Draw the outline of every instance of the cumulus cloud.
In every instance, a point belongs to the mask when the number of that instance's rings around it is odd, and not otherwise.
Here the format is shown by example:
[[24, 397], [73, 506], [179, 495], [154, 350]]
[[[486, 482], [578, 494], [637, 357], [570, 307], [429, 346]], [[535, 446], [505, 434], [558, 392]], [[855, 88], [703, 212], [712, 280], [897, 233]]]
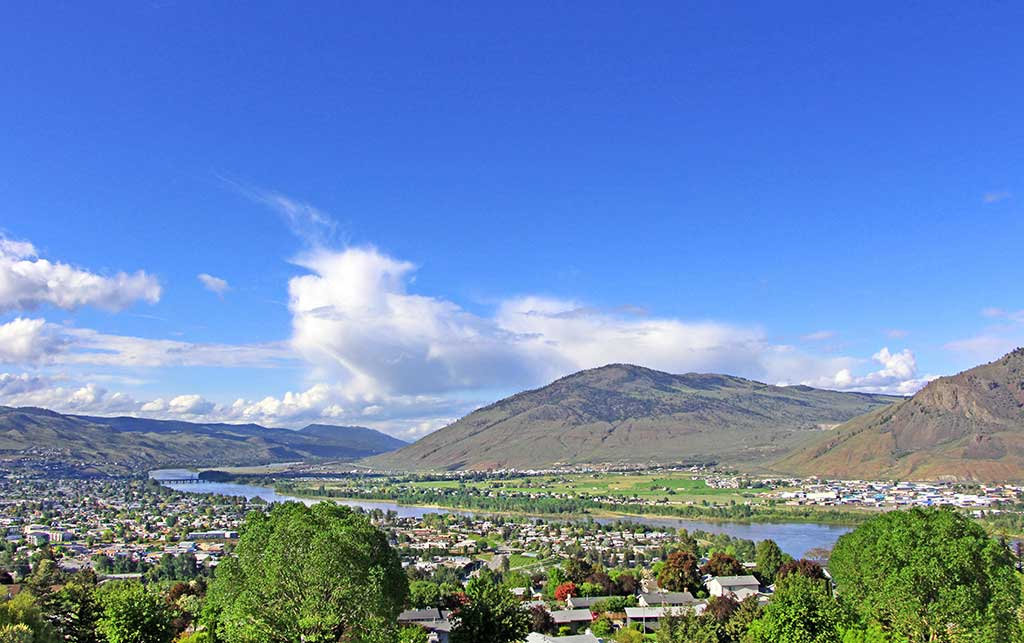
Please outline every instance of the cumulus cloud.
[[25, 374], [17, 375], [3, 372], [0, 376], [0, 405], [18, 407], [29, 406], [46, 408], [62, 412], [107, 415], [131, 413], [138, 409], [138, 403], [127, 394], [119, 392], [110, 392], [105, 388], [94, 383], [75, 384], [46, 377]]
[[45, 378], [25, 373], [20, 374], [0, 373], [0, 399], [9, 398], [16, 396], [28, 394], [45, 388], [49, 385]]
[[801, 382], [808, 385], [838, 390], [905, 395], [913, 394], [937, 376], [919, 374], [915, 356], [909, 348], [898, 352], [892, 352], [885, 346], [871, 357], [881, 368], [863, 375], [857, 375], [849, 368], [842, 368], [830, 377], [822, 377]]
[[156, 278], [142, 271], [131, 274], [120, 272], [107, 277], [62, 263], [40, 258], [32, 243], [0, 238], [0, 312], [15, 310], [31, 310], [46, 304], [69, 310], [88, 305], [112, 311], [121, 310], [138, 301], [157, 303], [161, 294], [161, 288]]
[[359, 395], [335, 385], [317, 384], [304, 391], [288, 392], [279, 397], [270, 396], [257, 400], [239, 399], [229, 404], [219, 404], [195, 393], [141, 401], [124, 392], [111, 391], [93, 381], [74, 381], [66, 376], [58, 378], [26, 374], [0, 373], [0, 405], [42, 407], [66, 413], [97, 415], [125, 415], [158, 419], [174, 419], [204, 422], [254, 422], [269, 426], [298, 427], [314, 422], [368, 425], [410, 440], [450, 423], [473, 408], [475, 404], [448, 398], [424, 396], [402, 396], [390, 397]]
[[41, 319], [31, 319], [19, 317], [0, 326], [0, 362], [11, 363], [36, 363], [47, 360], [53, 355], [60, 351], [64, 344], [62, 339], [48, 330], [45, 320]]
[[179, 415], [204, 415], [210, 413], [215, 409], [215, 404], [197, 394], [175, 396], [167, 404], [167, 409], [173, 413]]
[[203, 286], [205, 288], [221, 297], [230, 289], [230, 287], [227, 281], [221, 278], [205, 273], [199, 273], [197, 278]]
[[[904, 391], [920, 385], [912, 373], [903, 382], [895, 361], [878, 373], [854, 378], [853, 373], [862, 360], [808, 355], [788, 346], [772, 345], [760, 327], [653, 317], [638, 317], [630, 312], [595, 309], [575, 301], [532, 296], [503, 300], [490, 317], [470, 313], [451, 301], [408, 292], [416, 269], [412, 263], [390, 257], [373, 248], [351, 248], [336, 252], [319, 249], [296, 261], [311, 273], [291, 279], [289, 286], [294, 349], [322, 373], [342, 382], [349, 391], [381, 395], [440, 394], [457, 390], [509, 389], [540, 384], [570, 372], [616, 362], [634, 363], [672, 372], [711, 371], [732, 373], [769, 381], [820, 381], [846, 389]], [[902, 360], [880, 352], [874, 359]]]
[[737, 369], [748, 364], [766, 343], [761, 329], [710, 322], [684, 322], [672, 319], [644, 318], [590, 309], [574, 301], [535, 297], [514, 298], [501, 303], [492, 317], [471, 314], [451, 301], [407, 292], [415, 265], [386, 256], [373, 248], [353, 248], [339, 252], [318, 251], [297, 262], [312, 273], [291, 279], [289, 287], [293, 326], [292, 345], [305, 359], [348, 384], [353, 390], [386, 394], [416, 394], [487, 388], [505, 388], [536, 384], [575, 370], [616, 362], [629, 362], [672, 370]]

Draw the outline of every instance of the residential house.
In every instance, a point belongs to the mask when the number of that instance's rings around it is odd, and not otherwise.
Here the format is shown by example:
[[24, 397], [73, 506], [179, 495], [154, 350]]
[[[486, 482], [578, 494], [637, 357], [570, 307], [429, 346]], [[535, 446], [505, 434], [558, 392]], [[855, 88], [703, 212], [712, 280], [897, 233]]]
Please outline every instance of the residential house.
[[689, 591], [677, 592], [669, 592], [660, 591], [640, 594], [638, 598], [638, 605], [641, 607], [675, 607], [692, 605], [699, 602]]
[[711, 596], [732, 596], [738, 600], [742, 600], [748, 596], [760, 594], [760, 583], [757, 578], [751, 575], [745, 575], [741, 576], [734, 576], [714, 577], [708, 580], [706, 585]]
[[577, 632], [581, 629], [589, 627], [593, 620], [593, 615], [589, 609], [568, 609], [549, 612], [557, 628], [568, 627], [573, 632]]

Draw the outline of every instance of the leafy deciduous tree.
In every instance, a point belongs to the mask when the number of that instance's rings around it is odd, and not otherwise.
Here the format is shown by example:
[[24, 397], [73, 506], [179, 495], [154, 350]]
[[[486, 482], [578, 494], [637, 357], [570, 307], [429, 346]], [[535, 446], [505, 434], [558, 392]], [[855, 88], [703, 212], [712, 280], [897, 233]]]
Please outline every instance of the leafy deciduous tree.
[[775, 593], [758, 618], [750, 624], [748, 635], [751, 643], [840, 643], [840, 628], [844, 623], [844, 616], [840, 607], [821, 582], [811, 580], [800, 574], [791, 574], [779, 582]]
[[776, 574], [785, 561], [785, 556], [780, 547], [773, 540], [767, 539], [758, 543], [756, 549], [755, 560], [758, 572], [763, 583], [767, 585], [775, 584], [776, 580]]
[[728, 554], [720, 552], [715, 552], [710, 558], [700, 569], [700, 573], [715, 576], [734, 576], [743, 573], [743, 566], [736, 558]]
[[98, 624], [99, 630], [109, 643], [168, 643], [175, 637], [172, 623], [173, 615], [163, 598], [148, 589], [140, 583], [133, 581], [126, 581], [107, 586], [98, 594], [103, 610], [103, 615]]
[[1018, 634], [1016, 611], [1021, 602], [1021, 590], [1010, 551], [986, 534], [981, 525], [953, 510], [915, 508], [908, 511], [894, 511], [877, 516], [840, 538], [833, 551], [829, 567], [843, 601], [865, 625], [876, 624], [909, 640], [965, 643], [990, 643], [1010, 641]]
[[511, 643], [520, 641], [527, 635], [531, 622], [531, 616], [508, 590], [497, 583], [491, 574], [484, 573], [470, 582], [467, 586], [468, 604], [458, 609], [452, 616], [453, 626], [450, 636], [451, 643]]
[[701, 576], [697, 558], [688, 551], [674, 551], [668, 558], [662, 567], [657, 578], [660, 587], [672, 591], [681, 591], [688, 590], [692, 592], [698, 591], [701, 586]]
[[226, 643], [281, 642], [326, 643], [342, 640], [361, 643], [391, 642], [397, 637], [396, 619], [406, 600], [408, 585], [397, 553], [390, 548], [385, 535], [373, 526], [365, 516], [346, 507], [322, 502], [309, 508], [297, 502], [277, 505], [269, 513], [253, 512], [248, 515], [235, 551], [237, 557], [223, 560], [207, 594], [204, 619]]

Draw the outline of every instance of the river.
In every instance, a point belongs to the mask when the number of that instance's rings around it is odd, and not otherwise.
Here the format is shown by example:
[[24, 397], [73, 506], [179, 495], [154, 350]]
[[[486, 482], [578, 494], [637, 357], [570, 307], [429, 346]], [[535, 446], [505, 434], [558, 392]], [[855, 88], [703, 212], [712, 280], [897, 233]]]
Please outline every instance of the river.
[[[849, 527], [831, 524], [801, 523], [753, 523], [722, 521], [712, 522], [653, 516], [625, 516], [622, 518], [636, 523], [662, 527], [685, 528], [690, 531], [699, 530], [714, 533], [725, 533], [735, 537], [756, 541], [768, 539], [774, 540], [783, 551], [795, 557], [800, 557], [813, 548], [831, 548], [839, 537], [849, 531]], [[312, 504], [318, 501], [279, 494], [271, 488], [233, 483], [209, 482], [192, 483], [161, 483], [168, 487], [183, 492], [215, 494], [244, 497], [250, 499], [258, 497], [270, 503], [294, 501]], [[371, 510], [376, 509], [395, 512], [399, 517], [420, 518], [428, 514], [447, 513], [469, 516], [476, 515], [472, 512], [453, 509], [442, 509], [403, 505], [385, 501], [355, 500], [336, 499], [338, 504]], [[194, 478], [198, 475], [194, 471], [166, 469], [151, 472], [149, 476], [157, 480]], [[616, 518], [596, 518], [595, 522], [605, 524], [614, 522]]]

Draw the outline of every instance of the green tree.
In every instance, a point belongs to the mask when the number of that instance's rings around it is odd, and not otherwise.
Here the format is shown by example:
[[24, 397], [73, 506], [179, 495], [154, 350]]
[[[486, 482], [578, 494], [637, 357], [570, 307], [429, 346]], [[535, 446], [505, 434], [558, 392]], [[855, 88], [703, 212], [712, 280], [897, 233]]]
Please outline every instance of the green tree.
[[767, 585], [775, 584], [776, 579], [776, 575], [779, 569], [785, 561], [785, 556], [780, 547], [773, 540], [767, 539], [757, 543], [755, 558], [757, 569], [763, 583]]
[[749, 596], [740, 602], [725, 625], [723, 640], [732, 643], [739, 643], [746, 635], [751, 623], [761, 615], [762, 607], [757, 596]]
[[32, 630], [25, 624], [19, 623], [17, 624], [0, 626], [0, 643], [33, 643], [34, 637]]
[[670, 554], [658, 574], [657, 579], [660, 587], [672, 591], [679, 591], [688, 590], [692, 592], [698, 591], [701, 586], [701, 576], [697, 559], [691, 552], [683, 550]]
[[162, 597], [154, 593], [138, 582], [126, 581], [106, 586], [98, 595], [104, 613], [98, 624], [98, 629], [109, 643], [169, 643], [174, 637], [173, 614]]
[[103, 612], [96, 596], [97, 578], [90, 569], [74, 575], [54, 597], [53, 604], [55, 611], [52, 618], [64, 641], [68, 643], [100, 643], [101, 639], [98, 629], [98, 624]]
[[452, 616], [453, 625], [450, 637], [451, 643], [511, 643], [521, 641], [528, 634], [531, 623], [530, 615], [523, 606], [508, 590], [497, 583], [492, 574], [482, 572], [480, 576], [470, 581], [466, 591], [469, 600], [468, 604], [458, 609]]
[[867, 628], [863, 628], [858, 626], [851, 627], [844, 631], [841, 639], [842, 643], [908, 643], [906, 639], [890, 632], [886, 632], [876, 625], [872, 625]]
[[424, 581], [414, 581], [409, 584], [409, 604], [414, 608], [419, 608], [438, 607], [441, 599], [440, 588], [438, 584], [430, 581]]
[[618, 643], [643, 643], [645, 635], [638, 630], [630, 627], [626, 627], [619, 630], [616, 634], [614, 640]]
[[733, 556], [722, 552], [715, 552], [710, 558], [700, 569], [701, 574], [706, 574], [717, 577], [726, 576], [732, 576], [742, 574], [744, 569], [742, 563]]
[[864, 625], [877, 625], [913, 642], [924, 641], [966, 643], [1001, 643], [1014, 640], [1019, 628], [1015, 613], [1021, 602], [1021, 593], [1012, 557], [1007, 548], [988, 536], [979, 524], [953, 510], [916, 508], [908, 511], [895, 511], [877, 516], [841, 538], [834, 549], [829, 567], [843, 601]]
[[602, 637], [610, 636], [614, 630], [614, 626], [612, 621], [607, 614], [601, 614], [591, 625], [591, 631], [595, 636]]
[[781, 565], [776, 574], [776, 581], [780, 580], [791, 574], [795, 573], [800, 574], [812, 580], [820, 580], [824, 581], [826, 578], [823, 568], [816, 562], [805, 559], [790, 560]]
[[719, 643], [717, 623], [713, 619], [695, 615], [692, 611], [686, 610], [667, 614], [659, 620], [659, 625], [656, 637], [657, 643]]
[[820, 581], [814, 581], [799, 574], [791, 574], [778, 583], [776, 591], [771, 600], [764, 608], [759, 618], [751, 623], [748, 636], [750, 643], [840, 643], [840, 629], [844, 624], [844, 616], [840, 607]]
[[393, 642], [397, 636], [396, 618], [406, 601], [409, 586], [397, 553], [390, 548], [385, 535], [373, 526], [365, 516], [346, 507], [322, 502], [309, 508], [299, 503], [278, 504], [268, 513], [253, 511], [247, 516], [234, 556], [222, 562], [209, 588], [203, 619], [225, 643], [324, 643], [342, 640], [354, 643]]
[[55, 643], [61, 639], [56, 630], [45, 617], [36, 599], [27, 589], [9, 600], [0, 602], [0, 627], [9, 627], [10, 635], [15, 641], [24, 636], [24, 630], [28, 629], [32, 636], [31, 641], [35, 643]]
[[429, 637], [426, 629], [418, 626], [409, 626], [401, 629], [399, 633], [398, 643], [428, 643]]

